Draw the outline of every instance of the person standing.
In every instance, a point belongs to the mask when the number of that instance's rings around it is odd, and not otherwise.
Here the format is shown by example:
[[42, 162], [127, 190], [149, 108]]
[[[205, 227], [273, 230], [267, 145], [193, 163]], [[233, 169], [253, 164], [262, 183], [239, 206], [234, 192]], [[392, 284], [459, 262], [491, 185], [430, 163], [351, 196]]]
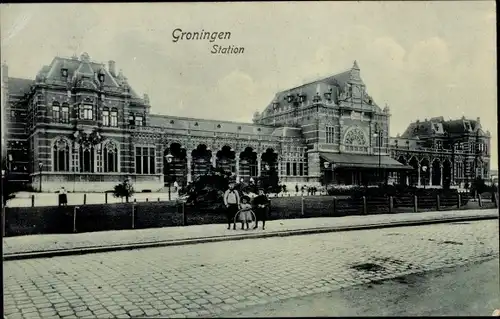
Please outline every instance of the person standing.
[[234, 182], [230, 182], [229, 187], [225, 192], [223, 197], [225, 208], [226, 206], [226, 214], [228, 225], [228, 229], [232, 228], [231, 227], [231, 223], [233, 223], [233, 229], [236, 229], [235, 223], [234, 219], [239, 209], [240, 202], [240, 198], [237, 190], [234, 189], [235, 185]]
[[67, 206], [67, 193], [64, 187], [61, 187], [60, 191], [59, 189], [59, 206]]
[[265, 223], [267, 219], [269, 212], [269, 206], [270, 202], [263, 189], [259, 189], [259, 195], [254, 198], [253, 202], [254, 208], [255, 206], [256, 223], [254, 229], [258, 229], [258, 220], [262, 221], [263, 226], [262, 229], [265, 230]]

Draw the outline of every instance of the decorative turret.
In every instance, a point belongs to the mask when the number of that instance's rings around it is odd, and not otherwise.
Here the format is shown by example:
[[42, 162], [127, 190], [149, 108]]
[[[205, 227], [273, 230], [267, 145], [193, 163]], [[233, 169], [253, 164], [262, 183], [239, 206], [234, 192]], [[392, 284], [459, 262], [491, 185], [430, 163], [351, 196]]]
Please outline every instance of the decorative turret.
[[386, 103], [384, 108], [383, 111], [384, 113], [389, 114], [390, 113], [390, 109], [387, 103]]
[[116, 75], [116, 65], [115, 61], [111, 60], [109, 61], [108, 62], [108, 70], [111, 75], [115, 77]]
[[360, 77], [360, 69], [356, 60], [355, 60], [351, 69], [350, 74], [349, 83], [351, 83], [364, 84], [361, 78]]
[[254, 111], [253, 117], [253, 121], [254, 123], [260, 119], [260, 114], [257, 110], [255, 113]]

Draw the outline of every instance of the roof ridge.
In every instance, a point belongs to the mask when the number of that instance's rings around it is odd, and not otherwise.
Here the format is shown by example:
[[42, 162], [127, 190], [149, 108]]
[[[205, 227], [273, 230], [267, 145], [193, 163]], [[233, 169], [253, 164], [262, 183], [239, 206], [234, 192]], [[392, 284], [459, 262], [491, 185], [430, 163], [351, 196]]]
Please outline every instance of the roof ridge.
[[309, 81], [297, 86], [292, 87], [292, 88], [280, 90], [277, 94], [296, 89], [298, 89], [298, 88], [319, 82], [321, 82], [333, 77], [338, 76], [342, 74], [351, 72], [351, 69], [345, 69], [347, 70], [338, 73], [332, 74], [334, 75], [324, 76], [320, 77], [315, 80]]

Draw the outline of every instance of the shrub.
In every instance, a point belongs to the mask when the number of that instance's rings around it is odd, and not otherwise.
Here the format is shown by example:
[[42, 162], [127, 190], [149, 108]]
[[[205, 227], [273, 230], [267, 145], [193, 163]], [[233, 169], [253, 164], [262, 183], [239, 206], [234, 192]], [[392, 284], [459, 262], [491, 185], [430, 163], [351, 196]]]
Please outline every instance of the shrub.
[[122, 183], [116, 185], [113, 191], [113, 195], [118, 198], [122, 198], [122, 200], [125, 196], [127, 203], [129, 198], [133, 195], [134, 191], [134, 190], [132, 186], [127, 180]]

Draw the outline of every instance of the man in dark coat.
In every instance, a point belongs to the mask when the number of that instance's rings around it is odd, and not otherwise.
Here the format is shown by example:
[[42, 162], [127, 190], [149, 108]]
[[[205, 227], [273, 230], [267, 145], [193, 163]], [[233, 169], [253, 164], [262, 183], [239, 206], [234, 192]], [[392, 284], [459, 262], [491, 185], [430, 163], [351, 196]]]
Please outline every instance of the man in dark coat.
[[253, 201], [253, 206], [255, 207], [256, 223], [254, 229], [258, 229], [258, 221], [262, 221], [263, 226], [262, 228], [264, 231], [265, 227], [265, 223], [267, 219], [269, 212], [269, 206], [270, 202], [268, 198], [264, 193], [264, 189], [259, 189], [259, 195], [254, 198]]

